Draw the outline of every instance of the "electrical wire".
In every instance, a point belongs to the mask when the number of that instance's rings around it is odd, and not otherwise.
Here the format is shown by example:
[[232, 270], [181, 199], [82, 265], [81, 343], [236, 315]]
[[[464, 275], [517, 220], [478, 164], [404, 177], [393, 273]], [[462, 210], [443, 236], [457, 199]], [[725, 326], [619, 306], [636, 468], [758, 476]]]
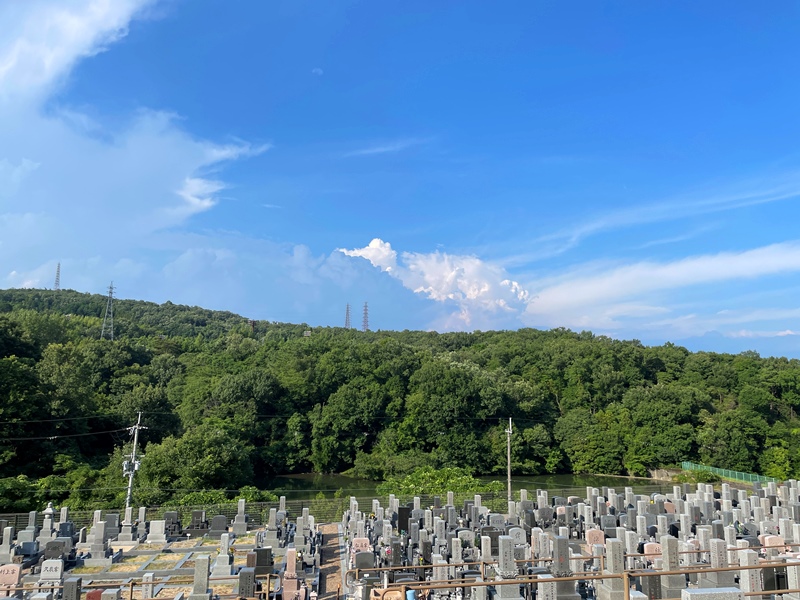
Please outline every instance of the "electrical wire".
[[67, 421], [84, 420], [99, 418], [109, 418], [120, 417], [118, 415], [105, 414], [107, 415], [94, 415], [78, 417], [68, 417], [51, 419], [31, 420], [18, 420], [0, 421], [0, 424], [21, 424], [34, 423], [57, 422]]
[[83, 433], [58, 435], [50, 436], [32, 437], [28, 436], [24, 437], [6, 438], [0, 439], [0, 443], [12, 441], [41, 440], [53, 440], [65, 438], [83, 437], [121, 432], [129, 430], [126, 428], [122, 428], [120, 429], [96, 432]]

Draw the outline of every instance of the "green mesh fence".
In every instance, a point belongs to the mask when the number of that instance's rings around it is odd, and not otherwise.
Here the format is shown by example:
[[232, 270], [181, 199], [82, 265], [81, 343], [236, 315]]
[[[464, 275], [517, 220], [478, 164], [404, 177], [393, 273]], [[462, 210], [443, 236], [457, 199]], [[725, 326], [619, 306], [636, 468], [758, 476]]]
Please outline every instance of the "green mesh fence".
[[728, 479], [745, 482], [779, 482], [774, 478], [760, 475], [713, 467], [686, 461], [681, 463], [682, 470], [687, 471], [703, 471], [715, 474], [723, 478]]

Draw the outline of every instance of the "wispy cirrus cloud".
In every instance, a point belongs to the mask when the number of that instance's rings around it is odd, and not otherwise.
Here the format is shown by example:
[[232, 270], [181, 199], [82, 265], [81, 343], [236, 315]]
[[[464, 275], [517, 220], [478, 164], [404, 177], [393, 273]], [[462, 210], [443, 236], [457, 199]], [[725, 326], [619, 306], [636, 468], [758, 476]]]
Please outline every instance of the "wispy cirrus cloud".
[[764, 331], [742, 330], [735, 331], [725, 334], [729, 337], [738, 338], [775, 338], [800, 336], [800, 331], [795, 331], [788, 329], [784, 330], [778, 331]]
[[[674, 221], [800, 198], [800, 171], [790, 171], [784, 173], [715, 186], [710, 184], [702, 188], [658, 202], [643, 202], [642, 204], [600, 214], [571, 226], [524, 241], [513, 240], [515, 248], [527, 246], [534, 249], [524, 252], [510, 252], [500, 260], [508, 268], [522, 267], [531, 263], [560, 255], [578, 247], [585, 240], [593, 236], [633, 227]], [[712, 229], [713, 225], [706, 225], [683, 235], [656, 240], [639, 247], [641, 249], [657, 245], [684, 241]]]
[[426, 144], [432, 142], [431, 138], [405, 138], [393, 141], [378, 143], [347, 152], [342, 155], [345, 158], [376, 155], [400, 152], [414, 147]]
[[698, 227], [679, 235], [651, 240], [636, 247], [635, 249], [640, 250], [660, 246], [675, 244], [694, 239], [703, 234], [712, 231], [719, 226], [712, 224]]
[[[531, 285], [537, 292], [536, 301], [529, 304], [526, 311], [526, 321], [532, 324], [552, 326], [589, 327], [611, 330], [624, 328], [627, 319], [639, 317], [643, 306], [647, 306], [651, 316], [667, 311], [663, 307], [676, 305], [676, 292], [692, 286], [715, 286], [726, 282], [750, 280], [776, 275], [800, 272], [800, 241], [791, 241], [738, 252], [728, 252], [690, 257], [666, 262], [641, 261], [591, 272], [568, 274]], [[687, 330], [687, 319], [675, 318], [654, 323], [649, 326]], [[707, 326], [715, 322], [719, 325], [725, 324], [724, 319], [706, 319]], [[697, 328], [699, 319], [693, 318], [691, 327]], [[720, 297], [717, 304], [721, 309], [726, 303]], [[756, 316], [751, 314], [744, 322], [751, 322]], [[637, 307], [633, 312], [628, 306]]]

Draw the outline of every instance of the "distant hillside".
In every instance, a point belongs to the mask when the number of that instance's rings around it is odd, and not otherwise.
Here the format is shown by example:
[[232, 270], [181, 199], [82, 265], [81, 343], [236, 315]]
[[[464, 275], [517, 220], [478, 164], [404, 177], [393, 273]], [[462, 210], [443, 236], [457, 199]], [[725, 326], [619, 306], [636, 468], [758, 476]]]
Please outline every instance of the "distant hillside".
[[292, 472], [350, 472], [375, 479], [404, 473], [419, 465], [463, 466], [477, 474], [504, 473], [506, 462], [506, 423], [513, 417], [512, 463], [515, 473], [577, 472], [646, 474], [649, 469], [687, 460], [782, 478], [800, 476], [798, 405], [800, 401], [800, 362], [742, 354], [693, 353], [671, 344], [656, 347], [565, 330], [533, 330], [464, 333], [372, 332], [265, 322], [252, 325], [243, 316], [200, 308], [126, 300], [115, 300], [115, 342], [99, 339], [106, 297], [68, 291], [0, 290], [0, 510], [24, 509], [51, 499], [79, 508], [121, 501], [124, 493], [121, 466], [129, 427], [141, 410], [148, 429], [142, 433], [145, 454], [137, 481], [137, 501], [150, 504], [214, 498], [247, 485], [268, 490], [273, 475]]

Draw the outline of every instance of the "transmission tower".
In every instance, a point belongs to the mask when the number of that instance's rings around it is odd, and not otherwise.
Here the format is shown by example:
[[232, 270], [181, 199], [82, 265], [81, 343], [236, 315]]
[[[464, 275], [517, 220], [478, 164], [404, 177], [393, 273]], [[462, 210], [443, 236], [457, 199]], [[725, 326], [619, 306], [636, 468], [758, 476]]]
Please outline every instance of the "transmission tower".
[[362, 331], [364, 331], [365, 332], [369, 330], [368, 307], [367, 301], [366, 303], [365, 301], [363, 310]]
[[100, 339], [103, 339], [107, 333], [110, 340], [114, 340], [113, 309], [113, 297], [114, 291], [113, 280], [108, 288], [108, 297], [101, 332]]
[[349, 303], [347, 303], [346, 308], [345, 321], [344, 328], [347, 329], [351, 329], [351, 308]]
[[57, 265], [57, 266], [54, 285], [54, 290], [58, 291], [59, 289], [60, 291], [60, 261]]

